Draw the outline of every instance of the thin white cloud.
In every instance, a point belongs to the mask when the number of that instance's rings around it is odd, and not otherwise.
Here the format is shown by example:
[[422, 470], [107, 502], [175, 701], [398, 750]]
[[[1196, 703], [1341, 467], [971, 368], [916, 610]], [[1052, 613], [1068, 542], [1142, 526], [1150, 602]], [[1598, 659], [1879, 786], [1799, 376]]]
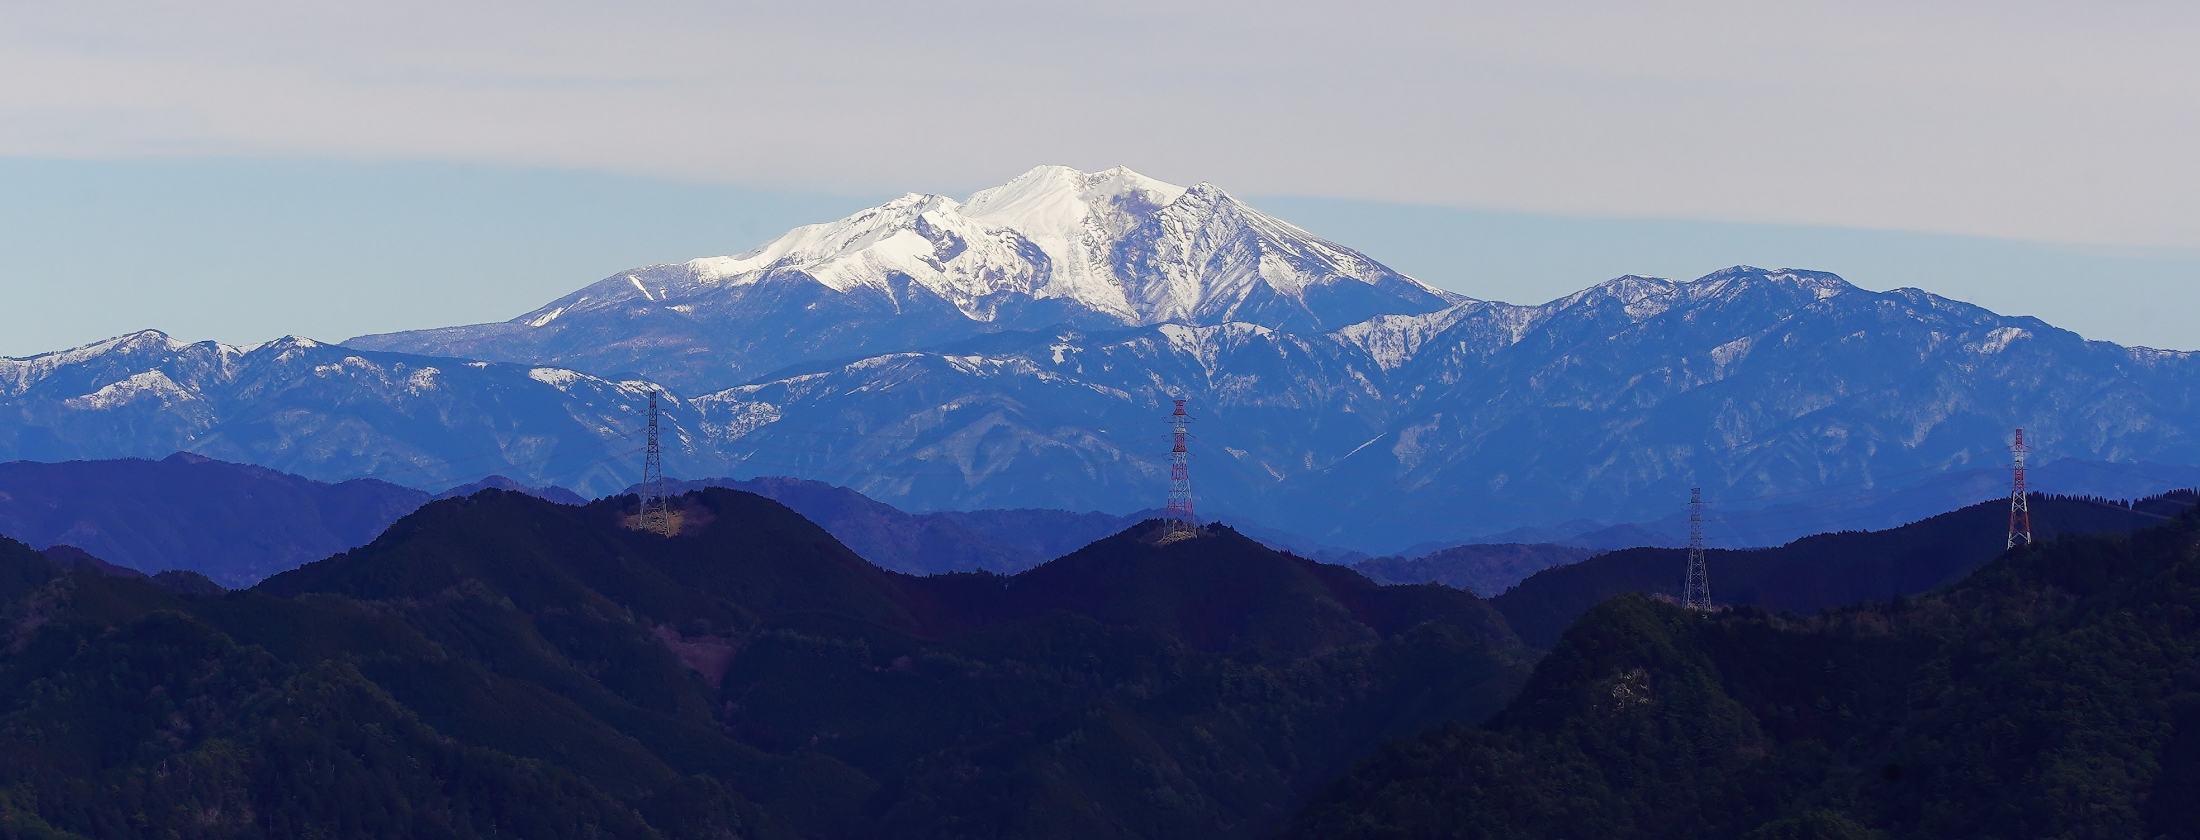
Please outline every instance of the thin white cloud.
[[11, 4], [0, 18], [0, 154], [85, 157], [215, 154], [441, 159], [589, 168], [690, 179], [826, 190], [970, 189], [1047, 161], [1098, 168], [1119, 163], [1177, 181], [1211, 180], [1237, 192], [1320, 195], [1562, 213], [1862, 226], [2090, 243], [2200, 247], [2200, 50], [2200, 10], [2188, 3], [1535, 3], [1531, 4], [1093, 3], [215, 3]]

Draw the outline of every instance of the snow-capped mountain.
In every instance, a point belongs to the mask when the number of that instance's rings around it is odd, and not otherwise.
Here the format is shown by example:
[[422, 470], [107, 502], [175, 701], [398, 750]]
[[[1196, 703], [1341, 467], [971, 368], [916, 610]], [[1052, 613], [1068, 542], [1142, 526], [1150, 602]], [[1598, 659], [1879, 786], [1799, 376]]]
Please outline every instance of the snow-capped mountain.
[[[1238, 323], [988, 336], [952, 346], [819, 365], [694, 399], [704, 446], [738, 463], [743, 474], [796, 474], [851, 486], [877, 499], [910, 508], [1033, 506], [1126, 511], [1150, 504], [1167, 482], [1161, 420], [1167, 399], [1188, 396], [1199, 419], [1194, 483], [1204, 509], [1297, 526], [1308, 536], [1351, 544], [1364, 533], [1449, 540], [1522, 522], [1659, 520], [1678, 510], [1690, 486], [1704, 486], [1733, 526], [1722, 541], [1763, 544], [1804, 532], [1748, 532], [1749, 509], [1784, 503], [1826, 503], [1913, 486], [1959, 469], [2003, 466], [2010, 428], [2025, 426], [2037, 463], [2072, 457], [2115, 462], [2200, 463], [2200, 358], [2084, 340], [2032, 318], [2012, 318], [1914, 290], [1870, 293], [1823, 273], [1735, 268], [1688, 283], [1626, 276], [1540, 307], [1474, 302], [1421, 316], [1383, 316], [1327, 333], [1303, 334]], [[1882, 509], [1869, 521], [1813, 524], [1810, 528], [1883, 526], [1929, 510]]]
[[1437, 291], [1241, 204], [1209, 184], [1180, 188], [1119, 169], [1094, 173], [1047, 166], [963, 200], [914, 194], [832, 223], [802, 227], [745, 254], [626, 271], [510, 322], [369, 337], [336, 347], [295, 338], [252, 347], [178, 343], [152, 331], [31, 359], [0, 359], [0, 460], [164, 456], [179, 449], [329, 480], [371, 476], [436, 491], [489, 475], [609, 494], [638, 476], [638, 413], [655, 383], [667, 384], [668, 473], [686, 478], [782, 475], [840, 484], [908, 510], [1045, 507], [1127, 513], [1157, 506], [1167, 486], [1163, 405], [1185, 397], [1198, 419], [1193, 483], [1202, 510], [1277, 525], [1322, 542], [1376, 552], [1562, 521], [1655, 522], [1676, 513], [1692, 485], [1706, 488], [1722, 544], [1765, 544], [1817, 530], [1891, 525], [1962, 502], [2006, 462], [2009, 430], [2024, 426], [2037, 464], [2073, 458], [2108, 465], [2102, 484], [2048, 489], [2129, 495], [2166, 489], [2147, 477], [2200, 459], [2200, 356], [2119, 346], [1911, 289], [1871, 293], [1828, 273], [1738, 267], [1686, 282], [1628, 275], [1538, 306], [1479, 301]]
[[800, 227], [747, 253], [625, 271], [507, 322], [353, 338], [349, 347], [563, 366], [606, 375], [632, 371], [690, 390], [726, 387], [790, 364], [940, 343], [992, 332], [1070, 324], [1091, 328], [1173, 323], [1208, 325], [1240, 321], [1295, 331], [1328, 331], [1380, 314], [1425, 314], [1466, 300], [1390, 270], [1372, 259], [1254, 210], [1209, 183], [1179, 188], [1119, 167], [1094, 174], [1048, 165], [963, 200], [914, 193], [837, 221]]
[[[126, 457], [160, 458], [182, 450], [233, 462], [252, 463], [322, 480], [376, 477], [404, 485], [439, 489], [493, 475], [558, 475], [566, 485], [608, 492], [631, 483], [640, 473], [633, 454], [652, 383], [610, 381], [563, 369], [365, 352], [294, 337], [252, 346], [178, 342], [157, 331], [145, 331], [76, 349], [21, 359], [0, 358], [0, 460], [60, 460]], [[678, 447], [687, 433], [673, 420], [667, 437]], [[700, 453], [685, 453], [697, 466], [714, 463]]]

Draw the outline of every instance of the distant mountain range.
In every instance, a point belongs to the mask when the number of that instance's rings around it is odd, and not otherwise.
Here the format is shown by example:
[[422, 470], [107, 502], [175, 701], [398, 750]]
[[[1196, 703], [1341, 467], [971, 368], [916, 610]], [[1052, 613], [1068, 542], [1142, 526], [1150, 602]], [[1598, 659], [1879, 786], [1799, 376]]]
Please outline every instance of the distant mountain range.
[[843, 487], [799, 479], [769, 477], [756, 479], [710, 479], [668, 483], [669, 492], [682, 493], [710, 487], [737, 489], [773, 499], [818, 525], [868, 561], [891, 571], [919, 575], [980, 570], [1013, 575], [1135, 525], [1138, 520], [1106, 514], [1039, 509], [908, 513]]
[[1500, 544], [1474, 544], [1446, 548], [1418, 557], [1400, 556], [1371, 558], [1352, 564], [1354, 570], [1377, 582], [1385, 585], [1436, 583], [1473, 592], [1485, 598], [1503, 593], [1532, 575], [1555, 567], [1580, 563], [1599, 554], [1600, 550], [1566, 545], [1504, 543]]
[[173, 570], [190, 572], [230, 588], [247, 587], [268, 576], [368, 543], [394, 522], [430, 501], [492, 488], [522, 492], [568, 505], [586, 502], [566, 489], [527, 487], [497, 475], [433, 498], [425, 492], [372, 479], [325, 483], [265, 468], [179, 453], [160, 460], [130, 459], [44, 463], [23, 461], [0, 463], [0, 533], [43, 550], [58, 546], [64, 558], [114, 564], [147, 575]]
[[429, 500], [425, 492], [370, 479], [327, 484], [255, 466], [226, 463], [186, 453], [155, 461], [132, 459], [90, 462], [0, 463], [0, 534], [37, 547], [71, 546], [98, 560], [151, 574], [168, 570], [191, 570], [228, 587], [248, 586], [265, 577], [369, 542], [389, 525]]
[[2178, 486], [2200, 459], [2200, 360], [2189, 353], [2121, 347], [1912, 289], [1870, 293], [1823, 272], [1736, 267], [1690, 282], [1625, 276], [1539, 306], [1480, 301], [1437, 290], [1246, 206], [1210, 185], [1179, 188], [1118, 169], [1093, 174], [1046, 166], [964, 200], [912, 195], [836, 222], [800, 228], [745, 254], [625, 271], [507, 323], [355, 338], [342, 348], [294, 338], [252, 347], [178, 343], [154, 332], [0, 364], [0, 458], [160, 457], [176, 449], [275, 467], [328, 482], [367, 476], [437, 491], [495, 474], [602, 496], [638, 479], [637, 433], [650, 391], [661, 391], [674, 476], [792, 476], [840, 485], [907, 511], [1049, 508], [1125, 515], [1157, 506], [1165, 488], [1164, 406], [1186, 398], [1197, 418], [1193, 483], [1203, 513], [1289, 526], [1307, 539], [1376, 555], [1477, 540], [1544, 542], [1496, 535], [1581, 520], [1642, 526], [1619, 542], [1669, 539], [1690, 486], [1706, 489], [1725, 546], [1772, 544], [1829, 528], [1887, 527], [2001, 492], [1989, 484], [1948, 499], [1948, 474], [1995, 475], [2014, 427], [2024, 427], [2039, 464], [2073, 459], [2110, 468], [2065, 491], [2134, 497]]
[[616, 382], [562, 370], [358, 351], [295, 337], [242, 348], [210, 342], [183, 343], [151, 330], [80, 348], [21, 360], [0, 359], [0, 458], [45, 461], [164, 457], [179, 450], [222, 460], [256, 464], [324, 481], [366, 477], [439, 490], [496, 475], [517, 475], [532, 484], [616, 488], [631, 483], [649, 396], [648, 383]]
[[436, 495], [434, 499], [463, 498], [487, 489], [493, 489], [517, 492], [560, 504], [579, 505], [585, 504], [590, 500], [566, 488], [554, 486], [541, 487], [525, 485], [500, 475], [493, 475], [479, 481], [446, 490]]
[[[752, 479], [719, 478], [668, 482], [668, 492], [684, 492], [712, 486], [753, 492], [782, 503], [821, 526], [869, 561], [896, 572], [923, 575], [983, 570], [1000, 573], [1018, 573], [1164, 513], [1157, 509], [1122, 515], [1040, 508], [1016, 508], [908, 513], [844, 487], [808, 480], [774, 476]], [[1314, 541], [1264, 524], [1233, 517], [1211, 518], [1273, 549], [1333, 565], [1349, 565], [1368, 559], [1367, 555]], [[1433, 575], [1410, 580], [1417, 583], [1438, 581]], [[1378, 578], [1383, 583], [1409, 582]]]

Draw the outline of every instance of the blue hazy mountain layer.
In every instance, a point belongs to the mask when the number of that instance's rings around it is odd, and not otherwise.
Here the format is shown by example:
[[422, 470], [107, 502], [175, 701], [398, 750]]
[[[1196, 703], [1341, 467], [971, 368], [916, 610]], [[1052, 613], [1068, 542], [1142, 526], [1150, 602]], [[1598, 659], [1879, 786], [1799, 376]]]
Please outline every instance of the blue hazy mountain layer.
[[[2026, 427], [2036, 463], [2074, 458], [2120, 465], [2131, 474], [2083, 491], [2132, 496], [2167, 488], [2137, 462], [2200, 463], [2190, 421], [2199, 365], [2191, 355], [2088, 342], [2033, 318], [2010, 318], [1917, 291], [1865, 292], [1824, 274], [1736, 269], [1689, 283], [1624, 277], [1543, 308], [1472, 304], [1430, 315], [1383, 318], [1337, 333], [1307, 336], [1242, 324], [994, 335], [947, 347], [801, 367], [694, 401], [715, 452], [754, 473], [816, 476], [904, 508], [1022, 506], [1122, 510], [1158, 499], [1166, 477], [1160, 408], [1170, 396], [1189, 397], [1198, 417], [1193, 480], [1204, 511], [1296, 525], [1308, 537], [1375, 550], [1580, 518], [1651, 522], [1681, 513], [1690, 486], [1702, 486], [1727, 520], [1772, 505], [1810, 503], [1803, 516], [1733, 535], [1744, 544], [1766, 544], [1828, 527], [1823, 515], [1966, 471], [2005, 475], [2009, 429]], [[1884, 527], [1951, 506], [1929, 492], [1895, 509], [1874, 508], [1832, 527]], [[1965, 502], [2008, 492], [1985, 482]]]
[[[231, 587], [249, 586], [264, 578], [371, 542], [390, 524], [431, 500], [469, 497], [486, 489], [515, 491], [565, 505], [587, 505], [588, 500], [565, 488], [527, 486], [497, 474], [435, 495], [373, 479], [326, 483], [261, 467], [178, 453], [162, 459], [0, 463], [0, 536], [16, 539], [59, 559], [131, 574], [184, 570]], [[878, 567], [915, 575], [978, 571], [1011, 574], [1027, 570], [1159, 514], [1151, 511], [1128, 516], [1040, 509], [904, 512], [845, 488], [800, 479], [771, 477], [749, 480], [715, 479], [671, 482], [672, 492], [726, 486], [757, 493], [790, 506]], [[1249, 522], [1258, 541], [1325, 562], [1355, 559], [1343, 551]]]
[[[891, 571], [919, 575], [975, 571], [1014, 574], [1085, 547], [1092, 542], [1165, 514], [1157, 509], [1123, 515], [1038, 508], [951, 510], [910, 513], [843, 487], [780, 475], [747, 479], [718, 478], [668, 481], [666, 489], [671, 495], [709, 487], [737, 489], [773, 499], [819, 525], [866, 560]], [[1367, 559], [1365, 555], [1242, 518], [1224, 517], [1213, 519], [1270, 548], [1328, 564], [1347, 565]], [[1435, 575], [1411, 582], [1434, 582]], [[641, 493], [639, 486], [625, 492]]]
[[430, 500], [427, 493], [371, 479], [326, 484], [260, 467], [228, 463], [183, 453], [156, 461], [137, 459], [52, 463], [0, 462], [0, 534], [40, 549], [71, 545], [93, 558], [148, 574], [187, 569], [230, 587], [248, 586], [267, 576], [367, 543], [392, 523]]
[[[2081, 491], [2110, 496], [2159, 492], [2180, 465], [2200, 463], [2200, 438], [2192, 433], [2200, 364], [2191, 354], [2093, 343], [2034, 318], [2008, 317], [1915, 290], [1865, 292], [1823, 273], [1735, 268], [1692, 282], [1623, 277], [1539, 308], [1475, 302], [1420, 315], [1383, 316], [1330, 333], [1294, 333], [1247, 323], [1005, 332], [927, 348], [802, 364], [720, 392], [663, 398], [673, 475], [793, 476], [842, 485], [907, 511], [1036, 507], [1124, 514], [1153, 507], [1166, 489], [1165, 400], [1188, 397], [1196, 415], [1194, 483], [1202, 513], [1283, 524], [1309, 539], [1374, 553], [1577, 519], [1653, 523], [1680, 513], [1689, 487], [1701, 486], [1723, 516], [1808, 501], [1803, 513], [1733, 538], [1757, 546], [1833, 527], [1882, 527], [1948, 508], [1946, 495], [1914, 494], [1917, 504], [1871, 505], [1962, 472], [1976, 472], [1976, 499], [2003, 493], [1991, 480], [2007, 461], [2008, 429], [2026, 427], [2036, 464], [2076, 458], [2115, 470]], [[370, 477], [437, 490], [497, 474], [592, 495], [620, 491], [640, 477], [639, 432], [652, 382], [543, 367], [448, 360], [287, 340], [248, 348], [182, 343], [149, 332], [72, 351], [0, 363], [0, 458], [159, 457], [180, 449], [329, 480]], [[1854, 519], [1830, 524], [1827, 511], [1854, 510]]]

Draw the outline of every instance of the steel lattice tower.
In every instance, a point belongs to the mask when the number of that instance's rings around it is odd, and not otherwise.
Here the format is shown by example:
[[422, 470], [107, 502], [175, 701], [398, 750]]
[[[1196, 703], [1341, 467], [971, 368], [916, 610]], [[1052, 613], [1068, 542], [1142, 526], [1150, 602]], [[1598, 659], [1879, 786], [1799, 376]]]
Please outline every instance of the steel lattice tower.
[[653, 390], [650, 396], [647, 429], [645, 462], [641, 485], [641, 501], [638, 523], [639, 529], [666, 536], [672, 534], [672, 524], [665, 492], [660, 441], [658, 393]]
[[1692, 488], [1690, 504], [1690, 533], [1686, 574], [1683, 599], [1683, 607], [1693, 610], [1708, 611], [1713, 608], [1708, 589], [1708, 582], [1702, 531], [1702, 505], [1700, 488]]
[[2026, 450], [2022, 429], [2018, 428], [2015, 434], [2013, 472], [2013, 485], [2008, 536], [2005, 548], [2013, 548], [2021, 541], [2028, 546], [2033, 543], [2032, 526], [2029, 513], [2028, 496], [2025, 479], [2025, 460]]
[[1168, 520], [1163, 542], [1192, 537], [1198, 532], [1189, 477], [1188, 426], [1192, 419], [1185, 410], [1186, 399], [1176, 399], [1170, 420], [1172, 425], [1171, 482], [1166, 508]]

